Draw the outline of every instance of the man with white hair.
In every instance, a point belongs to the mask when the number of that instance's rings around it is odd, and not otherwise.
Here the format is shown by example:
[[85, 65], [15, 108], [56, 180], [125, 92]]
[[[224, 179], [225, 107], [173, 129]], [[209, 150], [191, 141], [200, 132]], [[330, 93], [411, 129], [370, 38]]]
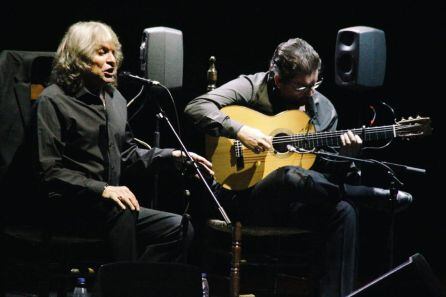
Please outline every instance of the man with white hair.
[[[160, 165], [174, 162], [183, 158], [180, 150], [153, 148], [149, 150], [138, 148], [128, 127], [126, 101], [116, 88], [117, 80], [117, 71], [121, 64], [123, 57], [120, 43], [117, 36], [109, 26], [100, 22], [77, 22], [70, 27], [58, 47], [53, 68], [55, 83], [47, 87], [38, 99], [36, 119], [36, 140], [37, 162], [39, 176], [52, 208], [54, 225], [79, 232], [92, 232], [104, 236], [109, 242], [113, 259], [117, 261], [179, 261], [183, 259], [184, 250], [189, 244], [193, 234], [193, 228], [189, 223], [187, 229], [182, 227], [182, 217], [176, 214], [141, 207], [137, 198], [129, 188], [121, 184], [121, 173], [143, 169], [156, 170]], [[192, 154], [193, 158], [212, 173], [210, 162], [196, 154]]]

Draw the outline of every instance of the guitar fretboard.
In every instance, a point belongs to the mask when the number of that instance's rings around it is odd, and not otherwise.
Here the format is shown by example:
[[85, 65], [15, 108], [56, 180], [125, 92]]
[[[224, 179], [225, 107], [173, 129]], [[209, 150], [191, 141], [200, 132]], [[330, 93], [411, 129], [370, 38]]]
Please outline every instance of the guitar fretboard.
[[[340, 135], [345, 133], [349, 130], [339, 130], [337, 131], [333, 131], [297, 134], [284, 136], [276, 136], [273, 140], [273, 144], [283, 144], [281, 145], [291, 144], [297, 147], [308, 149], [327, 146], [339, 146], [341, 143]], [[360, 136], [364, 142], [374, 141], [395, 138], [397, 135], [397, 131], [394, 125], [387, 125], [389, 126], [372, 127], [352, 129], [350, 131]]]

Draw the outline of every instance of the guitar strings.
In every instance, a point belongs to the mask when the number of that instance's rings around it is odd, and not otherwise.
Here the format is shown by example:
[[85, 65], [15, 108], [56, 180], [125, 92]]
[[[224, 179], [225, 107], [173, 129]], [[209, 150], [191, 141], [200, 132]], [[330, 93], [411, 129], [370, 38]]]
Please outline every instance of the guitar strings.
[[[308, 134], [303, 133], [299, 134], [281, 136], [277, 136], [273, 138], [273, 143], [284, 143], [291, 140], [299, 141], [301, 139], [305, 141], [310, 140], [314, 140], [320, 138], [336, 138], [348, 131], [346, 130], [339, 130], [337, 131], [330, 131], [312, 132]], [[393, 125], [388, 125], [390, 126], [374, 127], [366, 128], [365, 135], [370, 137], [374, 133], [387, 133], [397, 131], [402, 129], [401, 127]], [[361, 128], [351, 129], [351, 131], [356, 134], [362, 134], [363, 129]]]
[[[334, 136], [338, 136], [348, 131], [346, 130], [341, 130], [339, 131], [332, 131], [312, 132], [307, 134], [303, 133], [297, 134], [294, 135], [301, 136], [312, 137], [316, 137], [324, 135], [328, 135], [330, 134]], [[391, 126], [389, 127], [381, 127], [372, 129], [372, 128], [366, 130], [365, 132], [368, 133], [374, 132], [393, 131], [393, 127]], [[293, 135], [288, 135], [286, 136], [279, 136], [275, 138], [284, 138], [293, 137]], [[362, 132], [362, 129], [353, 129], [350, 131], [355, 132]]]
[[[337, 134], [338, 135], [342, 134], [348, 131], [349, 130], [338, 130], [336, 131], [326, 131], [316, 132], [312, 132], [308, 134], [303, 133], [295, 134], [296, 135], [300, 135], [315, 136], [332, 134], [335, 135]], [[393, 126], [386, 126], [382, 127], [379, 127], [369, 128], [365, 131], [366, 133], [383, 131], [388, 131], [392, 130], [393, 132]], [[362, 129], [351, 129], [352, 132], [362, 132]], [[290, 137], [290, 135], [286, 135], [288, 136], [279, 136], [276, 138], [286, 137]]]
[[[284, 143], [291, 140], [295, 140], [297, 141], [301, 139], [305, 141], [309, 140], [313, 140], [325, 137], [326, 138], [337, 138], [341, 135], [347, 131], [331, 131], [329, 132], [319, 132], [307, 134], [301, 133], [303, 134], [298, 134], [283, 136], [278, 136], [273, 138], [273, 143]], [[394, 130], [393, 127], [387, 127], [385, 128], [377, 128], [372, 131], [369, 130], [365, 132], [366, 136], [371, 136], [376, 135], [377, 131], [382, 134], [385, 133], [393, 133]], [[356, 134], [362, 134], [362, 129], [353, 129], [352, 132]]]
[[[317, 135], [327, 134], [326, 135], [332, 134], [330, 137], [335, 138], [344, 133], [343, 131], [329, 131], [325, 132], [319, 132], [313, 133], [309, 135], [296, 135], [275, 137], [273, 140], [273, 144], [288, 143], [291, 141], [296, 143], [303, 142], [308, 142], [318, 138]], [[242, 150], [242, 155], [245, 161], [256, 161], [264, 159], [269, 152], [265, 153], [257, 154], [248, 149], [247, 148], [243, 149], [239, 140], [235, 144], [237, 150]], [[383, 127], [375, 127], [372, 129], [370, 129], [366, 132], [370, 132], [370, 130], [380, 131], [385, 133], [392, 132], [393, 134], [393, 126], [387, 126]], [[361, 130], [360, 128], [356, 130]]]
[[[333, 138], [337, 138], [339, 142], [338, 137], [346, 132], [348, 130], [339, 130], [337, 131], [330, 131], [312, 132], [308, 134], [303, 134], [305, 133], [291, 135], [279, 136], [273, 138], [273, 144], [288, 143], [291, 141], [294, 142], [303, 142], [314, 141], [318, 142], [318, 139], [324, 137], [333, 140]], [[378, 133], [384, 134], [389, 133], [393, 134], [396, 131], [403, 129], [403, 128], [396, 125], [387, 125], [389, 126], [374, 127], [370, 127], [366, 128], [365, 133], [365, 140], [373, 138], [372, 136]], [[259, 160], [264, 159], [269, 152], [265, 153], [257, 154], [248, 149], [243, 149], [243, 157], [246, 161]], [[362, 134], [364, 128], [358, 128], [350, 130], [356, 134]], [[237, 141], [235, 145], [238, 149], [242, 149], [240, 141]], [[320, 140], [323, 142], [323, 139]]]
[[[244, 160], [249, 159], [255, 159], [257, 160], [266, 158], [268, 154], [275, 154], [274, 151], [270, 150], [265, 152], [262, 152], [258, 154], [253, 152], [250, 150], [246, 148], [245, 147], [243, 154], [243, 158]], [[312, 153], [302, 153], [302, 155], [308, 154], [309, 155]]]

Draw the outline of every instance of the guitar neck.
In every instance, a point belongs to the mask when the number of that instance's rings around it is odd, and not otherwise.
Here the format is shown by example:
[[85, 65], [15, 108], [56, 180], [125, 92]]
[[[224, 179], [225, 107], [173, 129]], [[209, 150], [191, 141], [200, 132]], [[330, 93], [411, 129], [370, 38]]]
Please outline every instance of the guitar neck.
[[[328, 146], [341, 146], [341, 141], [340, 136], [349, 130], [337, 130], [339, 131], [333, 131], [297, 134], [286, 136], [278, 136], [273, 139], [273, 143], [283, 143], [292, 144], [298, 147], [310, 150], [314, 148]], [[358, 135], [362, 138], [363, 142], [366, 142], [391, 139], [397, 137], [397, 130], [395, 129], [395, 125], [387, 125], [389, 126], [371, 127], [367, 127], [354, 129], [350, 129], [353, 133]]]

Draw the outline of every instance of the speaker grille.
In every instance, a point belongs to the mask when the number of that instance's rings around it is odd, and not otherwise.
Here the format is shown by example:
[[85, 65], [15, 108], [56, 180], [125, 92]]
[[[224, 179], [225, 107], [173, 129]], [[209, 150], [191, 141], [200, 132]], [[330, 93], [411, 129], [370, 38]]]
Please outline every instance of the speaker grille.
[[339, 30], [336, 41], [335, 60], [335, 81], [339, 86], [348, 87], [375, 87], [382, 86], [384, 81], [386, 57], [386, 49], [384, 32], [378, 29], [362, 26], [352, 27]]

